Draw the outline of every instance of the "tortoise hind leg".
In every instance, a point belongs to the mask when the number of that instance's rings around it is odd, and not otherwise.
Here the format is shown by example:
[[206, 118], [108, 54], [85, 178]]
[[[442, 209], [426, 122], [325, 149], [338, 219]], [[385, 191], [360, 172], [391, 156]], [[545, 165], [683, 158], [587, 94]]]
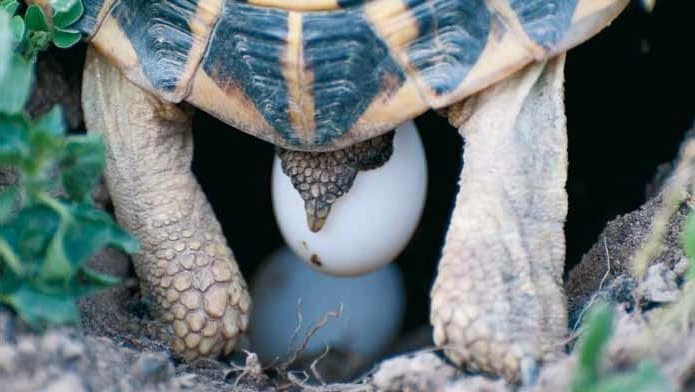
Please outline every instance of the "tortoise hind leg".
[[212, 210], [190, 169], [193, 152], [190, 115], [175, 105], [162, 101], [132, 84], [94, 50], [90, 48], [85, 69], [83, 85], [83, 103], [85, 119], [89, 132], [102, 134], [107, 146], [107, 163], [105, 179], [114, 204], [117, 220], [141, 241], [141, 251], [132, 257], [145, 294], [153, 296], [161, 316], [173, 328], [172, 347], [176, 355], [188, 360], [200, 357], [214, 356], [231, 351], [239, 334], [246, 329], [250, 304], [247, 288]]
[[562, 284], [564, 257], [564, 241], [563, 226], [567, 211], [567, 196], [564, 188], [567, 169], [567, 145], [562, 88], [564, 57], [547, 63], [532, 65], [513, 77], [450, 109], [449, 118], [466, 140], [460, 187], [445, 244], [437, 278], [432, 291], [431, 315], [435, 341], [453, 361], [468, 368], [502, 375], [509, 380], [531, 382], [538, 363], [561, 353], [566, 332], [566, 313]]

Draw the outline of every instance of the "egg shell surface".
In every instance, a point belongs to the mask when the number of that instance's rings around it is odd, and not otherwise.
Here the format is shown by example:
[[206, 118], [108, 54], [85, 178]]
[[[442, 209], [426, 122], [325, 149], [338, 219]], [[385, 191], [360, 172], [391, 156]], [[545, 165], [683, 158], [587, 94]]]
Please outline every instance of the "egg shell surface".
[[313, 335], [301, 356], [308, 358], [314, 358], [324, 352], [326, 345], [341, 352], [350, 354], [351, 359], [367, 361], [384, 352], [398, 333], [403, 319], [405, 304], [405, 295], [401, 272], [396, 264], [389, 264], [369, 274], [357, 277], [335, 277], [317, 272], [302, 263], [292, 251], [286, 247], [278, 250], [269, 256], [258, 269], [251, 284], [251, 293], [254, 300], [254, 307], [251, 315], [250, 332], [252, 347], [264, 364], [286, 359], [291, 338], [298, 325], [298, 312], [301, 312], [301, 327], [296, 334], [294, 345], [300, 344], [308, 330], [329, 312], [336, 312], [343, 307], [339, 318], [332, 318]]
[[333, 205], [323, 228], [317, 233], [311, 232], [307, 224], [304, 202], [282, 170], [279, 158], [275, 157], [272, 179], [272, 198], [275, 215], [281, 232], [286, 242], [300, 258], [319, 271], [338, 276], [353, 276], [370, 272], [394, 260], [405, 247], [416, 229], [424, 207], [427, 183], [427, 167], [424, 149], [414, 122], [408, 121], [397, 128], [393, 143], [394, 152], [388, 162], [375, 170], [359, 171], [349, 192], [338, 199]]

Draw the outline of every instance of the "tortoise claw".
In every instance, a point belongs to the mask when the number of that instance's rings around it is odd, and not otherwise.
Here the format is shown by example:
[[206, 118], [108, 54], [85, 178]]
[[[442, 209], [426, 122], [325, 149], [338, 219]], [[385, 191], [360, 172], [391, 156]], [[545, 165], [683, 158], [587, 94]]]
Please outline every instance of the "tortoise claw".
[[305, 202], [305, 206], [307, 221], [308, 226], [311, 231], [315, 233], [320, 231], [324, 225], [326, 221], [331, 208], [332, 204], [327, 202], [323, 202], [319, 199], [310, 199]]

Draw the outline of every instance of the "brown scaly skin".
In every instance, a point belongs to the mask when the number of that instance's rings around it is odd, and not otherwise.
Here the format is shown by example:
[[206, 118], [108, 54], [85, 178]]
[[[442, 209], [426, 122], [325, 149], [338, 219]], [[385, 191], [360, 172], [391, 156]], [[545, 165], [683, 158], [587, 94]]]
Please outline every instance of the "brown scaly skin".
[[460, 187], [445, 244], [437, 278], [432, 291], [431, 314], [435, 341], [453, 361], [470, 369], [501, 375], [512, 381], [532, 382], [537, 364], [560, 354], [566, 330], [566, 308], [562, 287], [564, 252], [563, 226], [567, 210], [567, 196], [564, 188], [567, 168], [567, 146], [562, 88], [564, 56], [549, 62], [544, 71], [544, 64], [534, 64], [518, 74], [455, 106], [449, 112], [449, 119], [465, 139], [464, 166], [461, 174]]
[[359, 171], [371, 170], [380, 167], [389, 160], [393, 152], [393, 142], [394, 132], [389, 132], [383, 135], [372, 138], [366, 141], [354, 144], [344, 149], [327, 152], [308, 152], [282, 149], [278, 147], [278, 155], [282, 163], [283, 172], [290, 178], [293, 185], [305, 202], [305, 207], [309, 229], [313, 232], [318, 232], [324, 225], [329, 215], [331, 207], [337, 200], [349, 191]]
[[162, 318], [171, 325], [173, 333], [171, 344], [176, 355], [188, 360], [231, 352], [240, 333], [247, 329], [250, 299], [246, 286], [211, 208], [190, 169], [192, 153], [191, 115], [174, 105], [164, 102], [127, 81], [120, 72], [90, 49], [84, 74], [83, 97], [85, 120], [89, 131], [103, 136], [108, 147], [105, 177], [119, 223], [134, 234], [141, 241], [141, 251], [132, 258], [145, 293], [154, 297]]

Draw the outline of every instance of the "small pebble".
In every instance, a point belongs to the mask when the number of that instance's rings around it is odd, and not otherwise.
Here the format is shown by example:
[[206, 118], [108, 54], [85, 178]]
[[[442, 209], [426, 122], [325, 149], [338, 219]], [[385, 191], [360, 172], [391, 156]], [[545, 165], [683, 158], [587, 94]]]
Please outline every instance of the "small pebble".
[[84, 386], [78, 377], [78, 376], [72, 373], [67, 373], [69, 374], [64, 375], [57, 380], [42, 390], [42, 391], [47, 392], [81, 392], [86, 391]]
[[145, 353], [137, 359], [132, 368], [132, 374], [143, 383], [156, 383], [163, 382], [173, 377], [175, 373], [174, 367], [165, 355], [152, 353]]
[[20, 337], [17, 343], [17, 349], [19, 353], [24, 354], [31, 354], [35, 353], [37, 349], [36, 342], [32, 338], [27, 336], [22, 336], [24, 337]]
[[13, 364], [15, 359], [17, 355], [17, 351], [10, 345], [0, 345], [0, 369], [6, 371], [10, 371], [14, 368]]

